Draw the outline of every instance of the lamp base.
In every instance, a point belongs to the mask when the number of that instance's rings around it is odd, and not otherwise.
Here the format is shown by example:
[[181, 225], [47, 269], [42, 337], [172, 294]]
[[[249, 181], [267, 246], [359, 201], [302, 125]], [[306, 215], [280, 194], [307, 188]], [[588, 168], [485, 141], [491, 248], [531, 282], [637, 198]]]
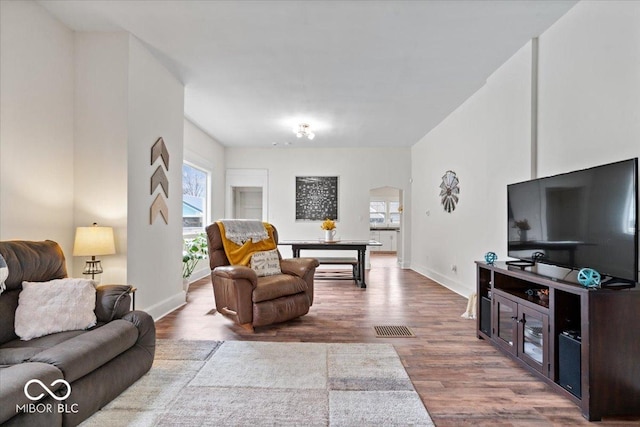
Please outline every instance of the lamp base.
[[83, 272], [83, 274], [87, 275], [91, 274], [92, 278], [92, 280], [94, 279], [96, 274], [100, 274], [104, 272], [103, 271], [100, 260], [96, 260], [95, 257], [92, 257], [92, 260], [87, 260]]

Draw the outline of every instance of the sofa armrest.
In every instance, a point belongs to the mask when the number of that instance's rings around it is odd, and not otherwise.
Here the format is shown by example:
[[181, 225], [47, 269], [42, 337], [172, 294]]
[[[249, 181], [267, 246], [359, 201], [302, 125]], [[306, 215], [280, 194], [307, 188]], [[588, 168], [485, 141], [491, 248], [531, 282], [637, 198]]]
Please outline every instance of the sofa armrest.
[[156, 334], [155, 324], [152, 317], [144, 311], [135, 310], [127, 313], [121, 319], [131, 322], [138, 328], [139, 334], [136, 344], [148, 351], [152, 362], [155, 354]]
[[95, 313], [98, 322], [107, 322], [121, 318], [130, 311], [131, 303], [131, 293], [133, 288], [128, 285], [99, 285], [96, 289], [96, 302]]
[[290, 259], [282, 259], [280, 262], [280, 266], [283, 273], [296, 276], [302, 278], [310, 271], [315, 270], [319, 265], [318, 259], [313, 258], [294, 258]]

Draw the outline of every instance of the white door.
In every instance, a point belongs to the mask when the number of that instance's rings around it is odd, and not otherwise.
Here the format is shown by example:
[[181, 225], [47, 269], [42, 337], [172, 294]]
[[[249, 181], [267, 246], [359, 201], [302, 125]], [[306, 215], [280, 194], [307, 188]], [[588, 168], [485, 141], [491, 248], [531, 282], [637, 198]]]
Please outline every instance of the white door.
[[249, 219], [262, 220], [262, 187], [233, 187], [232, 191], [233, 195], [233, 219]]

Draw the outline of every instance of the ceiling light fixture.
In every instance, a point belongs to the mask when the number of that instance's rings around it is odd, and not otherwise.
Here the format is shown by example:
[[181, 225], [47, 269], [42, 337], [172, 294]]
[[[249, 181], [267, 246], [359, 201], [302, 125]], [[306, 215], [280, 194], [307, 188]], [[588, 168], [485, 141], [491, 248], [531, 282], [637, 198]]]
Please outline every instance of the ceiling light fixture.
[[294, 128], [293, 131], [296, 135], [299, 138], [303, 138], [301, 137], [306, 136], [309, 140], [313, 140], [315, 136], [315, 135], [310, 129], [310, 125], [305, 123], [298, 124], [298, 128]]

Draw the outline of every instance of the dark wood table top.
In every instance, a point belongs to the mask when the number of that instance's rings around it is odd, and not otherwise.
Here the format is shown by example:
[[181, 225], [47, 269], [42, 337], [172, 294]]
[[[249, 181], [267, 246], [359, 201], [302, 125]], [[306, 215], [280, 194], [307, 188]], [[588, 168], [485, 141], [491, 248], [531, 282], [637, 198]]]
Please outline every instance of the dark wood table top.
[[329, 242], [319, 239], [314, 240], [283, 240], [278, 242], [279, 245], [291, 245], [316, 246], [324, 248], [324, 247], [339, 246], [383, 246], [380, 242], [373, 240], [338, 240]]

